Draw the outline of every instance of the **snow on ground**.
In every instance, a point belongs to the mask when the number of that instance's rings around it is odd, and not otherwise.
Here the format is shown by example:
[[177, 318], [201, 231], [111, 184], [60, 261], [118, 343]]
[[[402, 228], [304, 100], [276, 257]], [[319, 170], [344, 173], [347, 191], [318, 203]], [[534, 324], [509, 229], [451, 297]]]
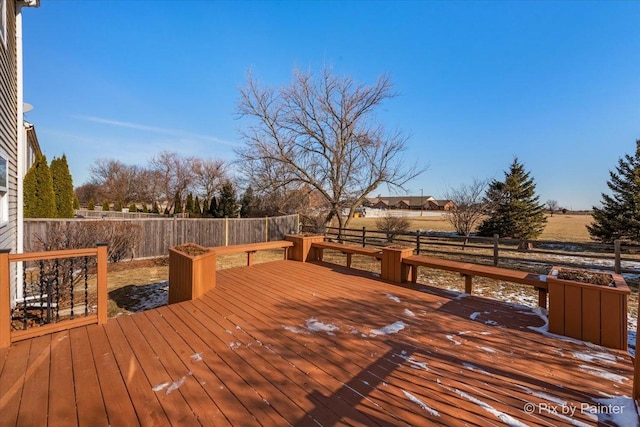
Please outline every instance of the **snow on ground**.
[[410, 401], [414, 403], [433, 416], [440, 416], [439, 412], [432, 408], [431, 408], [419, 399], [410, 393], [404, 390], [402, 390], [403, 393]]
[[602, 399], [596, 399], [596, 404], [591, 408], [593, 413], [597, 414], [599, 423], [612, 423], [619, 426], [630, 427], [640, 427], [640, 413], [636, 409], [634, 401], [631, 397], [623, 396], [619, 396], [617, 397]]
[[392, 324], [387, 325], [379, 329], [373, 329], [370, 331], [372, 336], [378, 336], [392, 334], [396, 333], [405, 328], [405, 323], [401, 321], [397, 321]]
[[168, 293], [169, 285], [167, 281], [155, 283], [148, 285], [137, 287], [140, 293], [135, 296], [137, 298], [132, 298], [133, 302], [127, 309], [132, 312], [139, 312], [163, 306], [168, 304]]

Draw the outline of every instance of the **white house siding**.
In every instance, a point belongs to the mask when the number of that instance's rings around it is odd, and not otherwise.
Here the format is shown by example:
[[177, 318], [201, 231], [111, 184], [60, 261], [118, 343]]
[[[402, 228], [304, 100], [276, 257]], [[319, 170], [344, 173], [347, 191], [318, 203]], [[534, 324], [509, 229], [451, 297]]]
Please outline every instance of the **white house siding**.
[[16, 6], [14, 0], [6, 0], [7, 30], [6, 47], [0, 40], [0, 150], [6, 154], [7, 158], [8, 180], [7, 184], [8, 190], [7, 194], [8, 200], [8, 218], [0, 228], [0, 249], [10, 249], [14, 252], [16, 247], [17, 197], [17, 140], [18, 136], [17, 121], [17, 72], [16, 39], [15, 35], [16, 27]]

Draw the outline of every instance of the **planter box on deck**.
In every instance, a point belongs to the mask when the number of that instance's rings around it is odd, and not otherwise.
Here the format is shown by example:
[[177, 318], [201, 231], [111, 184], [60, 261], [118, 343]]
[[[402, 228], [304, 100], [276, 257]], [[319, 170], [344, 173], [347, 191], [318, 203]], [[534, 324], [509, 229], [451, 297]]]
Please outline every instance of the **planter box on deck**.
[[549, 295], [549, 332], [575, 338], [616, 349], [627, 349], [627, 301], [630, 291], [622, 275], [606, 272], [613, 277], [612, 286], [598, 285], [573, 280], [559, 279], [558, 274], [563, 267], [553, 267], [547, 279]]
[[185, 301], [192, 300], [201, 296], [208, 291], [215, 288], [216, 280], [216, 253], [211, 251], [207, 248], [194, 244], [189, 243], [169, 249], [169, 304]]
[[317, 255], [315, 249], [311, 247], [312, 243], [324, 241], [324, 236], [320, 235], [296, 234], [286, 235], [284, 239], [294, 243], [293, 247], [289, 249], [289, 259], [292, 260], [304, 262], [309, 261], [313, 261], [317, 259]]

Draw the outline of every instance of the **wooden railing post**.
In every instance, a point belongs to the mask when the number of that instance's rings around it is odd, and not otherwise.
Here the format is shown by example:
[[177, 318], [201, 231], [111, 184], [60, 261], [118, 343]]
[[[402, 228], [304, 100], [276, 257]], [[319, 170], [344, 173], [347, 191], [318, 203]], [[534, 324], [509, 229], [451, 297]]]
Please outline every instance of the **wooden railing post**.
[[614, 264], [614, 270], [616, 274], [621, 274], [621, 241], [617, 238], [614, 242], [614, 251], [615, 255]]
[[10, 254], [10, 249], [2, 249], [0, 252], [0, 348], [5, 348], [10, 346], [11, 342], [11, 285], [9, 252]]
[[108, 317], [108, 303], [107, 280], [107, 243], [101, 242], [97, 244], [97, 306], [98, 324], [106, 324]]
[[419, 255], [420, 255], [421, 249], [421, 230], [420, 228], [417, 232], [416, 237], [416, 254]]
[[498, 250], [499, 244], [499, 235], [494, 233], [493, 257], [493, 264], [494, 266], [498, 266], [499, 258], [499, 254]]
[[362, 247], [366, 247], [366, 227], [363, 226], [362, 229]]

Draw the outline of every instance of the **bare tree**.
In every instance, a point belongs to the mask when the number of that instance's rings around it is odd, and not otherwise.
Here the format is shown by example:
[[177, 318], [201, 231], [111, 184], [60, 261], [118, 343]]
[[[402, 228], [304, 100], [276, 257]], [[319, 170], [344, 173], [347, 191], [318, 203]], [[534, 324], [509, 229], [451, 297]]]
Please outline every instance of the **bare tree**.
[[105, 198], [123, 203], [128, 203], [135, 200], [137, 177], [140, 167], [127, 165], [120, 161], [112, 159], [99, 159], [90, 167], [91, 177], [91, 182], [100, 188], [99, 194]]
[[489, 198], [485, 198], [485, 193], [488, 187], [488, 181], [475, 178], [470, 184], [462, 184], [458, 187], [449, 189], [444, 196], [445, 199], [451, 200], [455, 203], [455, 207], [446, 213], [446, 219], [451, 224], [458, 235], [467, 237], [464, 244], [466, 244], [471, 233], [482, 218], [486, 214], [487, 210], [492, 203]]
[[189, 157], [184, 157], [175, 152], [167, 151], [163, 151], [149, 160], [149, 169], [153, 172], [160, 197], [169, 204], [167, 208], [172, 209], [176, 193], [181, 200], [185, 198], [186, 190], [193, 184], [194, 178], [194, 174], [192, 166], [196, 159]]
[[547, 200], [545, 204], [549, 212], [551, 217], [552, 217], [554, 213], [560, 209], [559, 203], [555, 200]]
[[388, 214], [386, 216], [376, 219], [375, 223], [378, 230], [385, 233], [388, 242], [392, 243], [395, 238], [398, 234], [403, 234], [409, 232], [410, 224], [409, 220], [403, 217], [394, 217]]
[[[330, 68], [326, 68], [316, 79], [313, 74], [294, 70], [292, 82], [279, 90], [261, 87], [251, 74], [241, 94], [238, 110], [241, 116], [251, 119], [251, 126], [242, 132], [246, 147], [237, 150], [241, 170], [248, 176], [257, 190], [275, 189], [292, 184], [309, 186], [325, 199], [330, 208], [325, 223], [336, 217], [340, 227], [345, 227], [366, 195], [384, 183], [398, 189], [425, 169], [406, 167], [401, 155], [405, 149], [407, 138], [400, 132], [387, 132], [374, 116], [374, 112], [385, 101], [395, 96], [390, 78], [382, 75], [374, 85], [357, 84], [351, 78], [334, 76]], [[348, 211], [346, 218], [343, 211]]]
[[194, 183], [197, 187], [197, 191], [204, 200], [209, 201], [211, 200], [215, 193], [226, 179], [226, 165], [224, 161], [217, 159], [196, 159], [193, 164], [194, 179]]

